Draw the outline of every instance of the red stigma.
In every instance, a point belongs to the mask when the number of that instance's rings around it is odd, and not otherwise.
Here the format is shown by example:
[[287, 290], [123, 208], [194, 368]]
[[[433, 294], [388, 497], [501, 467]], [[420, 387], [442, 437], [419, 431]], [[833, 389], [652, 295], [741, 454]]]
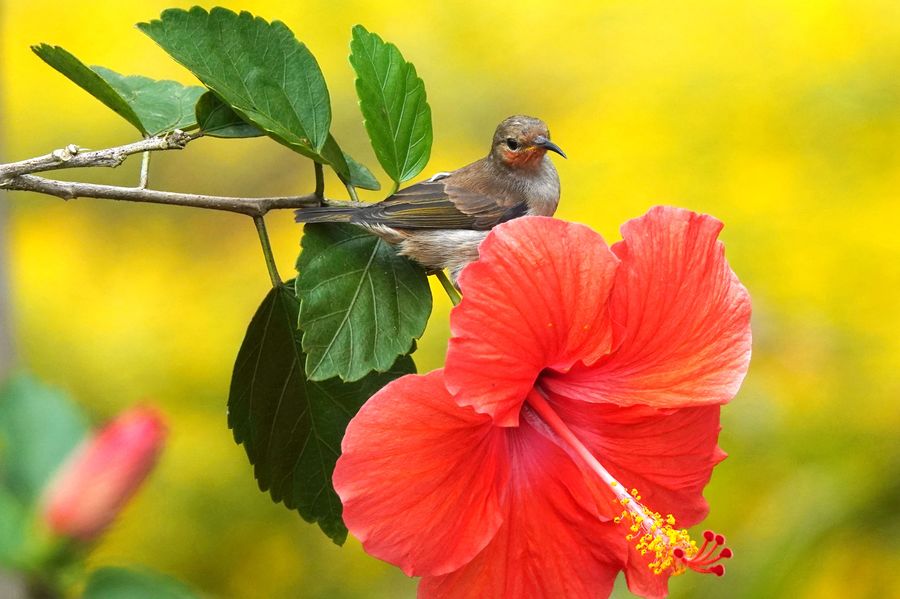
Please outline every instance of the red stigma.
[[734, 553], [732, 549], [724, 546], [726, 541], [725, 537], [710, 530], [703, 532], [704, 543], [693, 557], [687, 558], [683, 549], [677, 547], [673, 551], [673, 556], [685, 567], [700, 573], [709, 573], [718, 576], [723, 576], [725, 572], [725, 566], [716, 562], [733, 557]]

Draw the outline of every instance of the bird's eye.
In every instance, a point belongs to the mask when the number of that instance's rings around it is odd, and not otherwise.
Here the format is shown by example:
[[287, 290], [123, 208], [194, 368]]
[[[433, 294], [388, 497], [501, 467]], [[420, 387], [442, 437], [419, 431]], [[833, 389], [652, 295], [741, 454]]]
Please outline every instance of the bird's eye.
[[514, 151], [518, 149], [519, 148], [519, 144], [515, 139], [511, 138], [507, 138], [506, 140], [506, 144], [509, 149]]

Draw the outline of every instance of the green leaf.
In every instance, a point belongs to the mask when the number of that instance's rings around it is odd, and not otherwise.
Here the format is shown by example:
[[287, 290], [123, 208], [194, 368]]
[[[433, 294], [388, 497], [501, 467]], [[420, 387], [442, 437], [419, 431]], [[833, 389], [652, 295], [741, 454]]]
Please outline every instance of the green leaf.
[[224, 138], [238, 138], [255, 137], [265, 135], [262, 131], [242, 118], [229, 106], [220, 99], [212, 92], [208, 92], [202, 95], [196, 105], [196, 119], [201, 131], [206, 135]]
[[45, 62], [99, 100], [142, 132], [146, 133], [138, 116], [133, 109], [102, 77], [60, 46], [51, 46], [47, 44], [41, 44], [31, 47], [32, 51], [36, 54]]
[[390, 368], [398, 356], [409, 353], [415, 339], [423, 334], [432, 306], [432, 299], [425, 270], [398, 254], [391, 245], [353, 225], [337, 224], [313, 224], [305, 226], [301, 253], [297, 263], [299, 275], [296, 281], [297, 296], [302, 300], [299, 324], [303, 332], [302, 346], [307, 355], [305, 369], [309, 380], [325, 380], [336, 376], [346, 381], [356, 381], [372, 371], [384, 372]]
[[149, 570], [137, 570], [113, 567], [107, 567], [96, 570], [92, 573], [82, 594], [82, 599], [198, 599], [199, 596], [178, 580]]
[[188, 10], [166, 9], [158, 20], [138, 24], [138, 28], [150, 37], [176, 60], [187, 68], [245, 119], [263, 130], [278, 141], [307, 156], [321, 158], [321, 152], [328, 139], [331, 120], [330, 99], [323, 75], [314, 57], [304, 44], [298, 41], [288, 27], [280, 21], [268, 22], [245, 11], [238, 14], [218, 6], [209, 12], [198, 6]]
[[119, 95], [131, 106], [140, 119], [145, 133], [155, 135], [177, 129], [187, 129], [197, 124], [195, 116], [195, 105], [206, 90], [198, 86], [186, 86], [171, 80], [155, 80], [137, 75], [125, 76], [103, 67], [93, 65], [92, 69], [114, 88]]
[[24, 374], [11, 379], [0, 391], [0, 485], [26, 504], [30, 504], [37, 499], [49, 478], [68, 455], [84, 437], [87, 431], [85, 419], [75, 405], [60, 391], [47, 387]]
[[320, 382], [306, 380], [303, 368], [304, 359], [296, 326], [300, 304], [290, 288], [280, 286], [270, 291], [252, 319], [235, 363], [228, 403], [228, 420], [236, 441], [244, 446], [261, 490], [270, 492], [272, 499], [298, 511], [305, 520], [316, 523], [336, 544], [342, 544], [348, 533], [341, 518], [341, 503], [332, 486], [331, 478], [346, 426], [367, 398], [394, 378], [414, 371], [412, 360], [407, 356], [400, 358], [389, 372], [370, 376], [354, 383], [343, 383], [336, 379]]
[[345, 160], [348, 165], [350, 174], [350, 184], [356, 187], [369, 190], [379, 190], [381, 186], [378, 181], [367, 167], [353, 159], [349, 154], [344, 153]]
[[159, 81], [140, 76], [124, 76], [103, 67], [89, 67], [61, 47], [42, 44], [31, 48], [41, 59], [124, 118], [144, 135], [155, 135], [176, 129], [186, 129], [196, 124], [194, 117], [194, 105], [205, 90], [197, 86], [188, 87], [176, 82], [167, 80]]
[[0, 487], [0, 566], [14, 567], [21, 558], [27, 535], [27, 526], [30, 522], [26, 509], [18, 499]]
[[428, 161], [432, 144], [431, 108], [427, 104], [424, 83], [417, 75], [414, 65], [406, 61], [394, 44], [384, 42], [378, 35], [368, 32], [362, 25], [356, 25], [352, 31], [350, 61], [357, 75], [356, 88], [367, 131], [376, 155], [383, 168], [397, 185], [414, 177], [422, 171]]

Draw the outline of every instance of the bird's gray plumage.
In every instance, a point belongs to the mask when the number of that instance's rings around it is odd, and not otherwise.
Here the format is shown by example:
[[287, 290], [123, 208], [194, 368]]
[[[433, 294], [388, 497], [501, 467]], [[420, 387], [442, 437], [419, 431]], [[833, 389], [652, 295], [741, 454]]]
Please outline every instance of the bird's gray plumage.
[[464, 266], [478, 257], [477, 248], [492, 227], [523, 215], [553, 216], [558, 204], [561, 188], [556, 170], [546, 153], [548, 149], [563, 154], [549, 139], [549, 131], [543, 122], [532, 117], [514, 116], [503, 121], [495, 132], [490, 153], [484, 158], [449, 173], [443, 173], [398, 191], [383, 201], [362, 207], [319, 207], [296, 210], [297, 222], [346, 222], [366, 228], [390, 243], [398, 245], [400, 252], [432, 270], [449, 269], [454, 280]]

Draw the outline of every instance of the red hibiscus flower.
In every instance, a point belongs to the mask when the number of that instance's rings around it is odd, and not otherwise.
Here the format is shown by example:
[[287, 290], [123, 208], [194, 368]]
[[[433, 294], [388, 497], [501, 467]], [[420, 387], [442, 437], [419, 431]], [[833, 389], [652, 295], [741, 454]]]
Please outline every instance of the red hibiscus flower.
[[720, 405], [733, 398], [747, 370], [750, 352], [749, 297], [726, 262], [722, 244], [715, 239], [722, 225], [711, 217], [673, 208], [659, 207], [622, 227], [623, 240], [609, 248], [598, 234], [583, 226], [549, 218], [524, 217], [496, 227], [481, 246], [481, 258], [466, 269], [459, 280], [465, 297], [451, 315], [451, 337], [445, 369], [398, 379], [373, 396], [350, 423], [334, 475], [334, 485], [343, 502], [345, 523], [370, 554], [400, 566], [408, 575], [423, 576], [418, 593], [423, 597], [547, 598], [608, 596], [618, 573], [624, 570], [630, 590], [645, 597], [665, 597], [669, 576], [689, 570], [722, 574], [721, 559], [732, 556], [722, 537], [707, 530], [701, 548], [679, 527], [697, 524], [709, 511], [701, 492], [724, 453], [717, 447]]

